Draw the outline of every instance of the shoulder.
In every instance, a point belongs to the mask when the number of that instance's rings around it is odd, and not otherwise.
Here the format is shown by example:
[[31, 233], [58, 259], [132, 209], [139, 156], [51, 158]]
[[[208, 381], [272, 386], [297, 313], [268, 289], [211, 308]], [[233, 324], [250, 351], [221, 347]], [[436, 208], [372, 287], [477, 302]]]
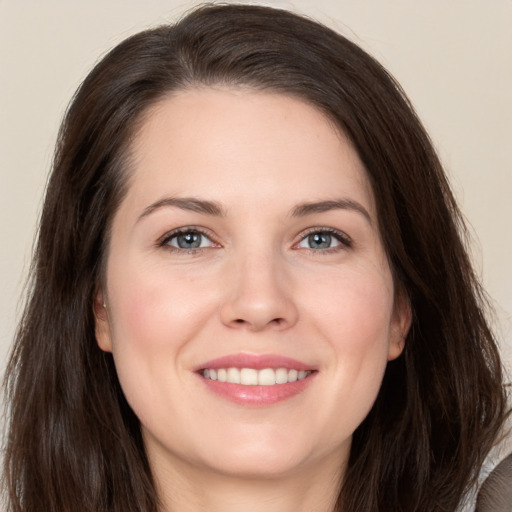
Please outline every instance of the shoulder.
[[512, 453], [510, 453], [493, 469], [484, 481], [478, 493], [475, 512], [512, 512]]
[[456, 512], [512, 512], [512, 431], [511, 418], [504, 429], [505, 434], [488, 455], [483, 465], [479, 471], [478, 480], [474, 487], [469, 490], [464, 500], [460, 505]]

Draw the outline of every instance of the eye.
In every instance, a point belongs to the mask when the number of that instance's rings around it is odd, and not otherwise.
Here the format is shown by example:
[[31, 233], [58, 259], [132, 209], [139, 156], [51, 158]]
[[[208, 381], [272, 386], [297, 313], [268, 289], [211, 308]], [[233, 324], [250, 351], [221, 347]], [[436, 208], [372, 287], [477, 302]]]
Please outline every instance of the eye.
[[215, 246], [214, 242], [205, 234], [196, 229], [186, 229], [172, 232], [161, 241], [159, 245], [163, 247], [168, 246], [175, 249], [188, 250], [193, 250]]
[[343, 233], [336, 230], [328, 229], [317, 229], [306, 234], [297, 245], [297, 247], [313, 250], [320, 250], [318, 251], [347, 247], [351, 247], [351, 241], [349, 237]]

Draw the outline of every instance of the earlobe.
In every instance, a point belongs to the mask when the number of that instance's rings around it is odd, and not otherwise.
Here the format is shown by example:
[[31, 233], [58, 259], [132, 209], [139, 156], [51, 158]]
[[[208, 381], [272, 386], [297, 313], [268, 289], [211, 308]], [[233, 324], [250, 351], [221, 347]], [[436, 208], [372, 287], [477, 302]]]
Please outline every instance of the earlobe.
[[94, 301], [93, 308], [95, 323], [95, 335], [97, 343], [100, 349], [107, 352], [112, 352], [112, 344], [110, 328], [107, 307], [103, 292], [100, 288], [97, 293]]
[[403, 351], [405, 347], [405, 340], [406, 336], [402, 336], [391, 340], [390, 341], [387, 360], [390, 361], [395, 359], [399, 357]]
[[395, 301], [393, 316], [390, 332], [390, 336], [388, 354], [388, 361], [394, 360], [400, 356], [405, 347], [405, 343], [412, 321], [412, 310], [410, 302], [405, 292], [402, 291], [397, 293]]

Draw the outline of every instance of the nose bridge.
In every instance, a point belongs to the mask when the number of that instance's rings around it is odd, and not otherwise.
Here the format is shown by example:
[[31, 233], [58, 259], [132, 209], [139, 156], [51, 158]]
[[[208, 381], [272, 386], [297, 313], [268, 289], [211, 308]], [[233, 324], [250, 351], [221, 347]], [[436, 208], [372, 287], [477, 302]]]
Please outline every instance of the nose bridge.
[[274, 250], [270, 248], [266, 250], [254, 249], [247, 249], [241, 259], [241, 270], [237, 286], [239, 294], [247, 294], [255, 298], [259, 296], [263, 297], [268, 294], [272, 296], [277, 292], [279, 292], [281, 287], [279, 281], [282, 281], [284, 277], [284, 270], [279, 257]]
[[251, 330], [260, 330], [270, 326], [283, 328], [296, 322], [297, 313], [291, 292], [288, 274], [286, 270], [286, 263], [277, 250], [270, 245], [266, 247], [255, 247], [247, 246], [238, 254], [236, 263], [230, 268], [224, 303], [222, 307], [222, 320], [227, 325], [247, 328]]

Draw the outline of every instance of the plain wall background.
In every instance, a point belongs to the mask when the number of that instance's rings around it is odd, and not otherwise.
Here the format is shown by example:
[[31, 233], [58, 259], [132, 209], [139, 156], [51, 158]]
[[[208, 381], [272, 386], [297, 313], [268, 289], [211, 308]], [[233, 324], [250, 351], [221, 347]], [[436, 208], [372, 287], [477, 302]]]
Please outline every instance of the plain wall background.
[[[382, 62], [402, 84], [422, 118], [440, 154], [475, 238], [472, 249], [476, 266], [497, 308], [496, 325], [506, 363], [512, 368], [512, 193], [512, 0], [372, 0], [297, 0], [254, 2], [294, 9], [324, 22], [358, 43]], [[132, 0], [90, 0], [86, 2], [63, 0], [0, 0], [0, 369], [2, 373], [20, 309], [19, 299], [27, 273], [36, 225], [59, 122], [74, 91], [100, 56], [125, 37], [144, 28], [171, 21], [199, 2], [173, 0], [144, 2]]]

